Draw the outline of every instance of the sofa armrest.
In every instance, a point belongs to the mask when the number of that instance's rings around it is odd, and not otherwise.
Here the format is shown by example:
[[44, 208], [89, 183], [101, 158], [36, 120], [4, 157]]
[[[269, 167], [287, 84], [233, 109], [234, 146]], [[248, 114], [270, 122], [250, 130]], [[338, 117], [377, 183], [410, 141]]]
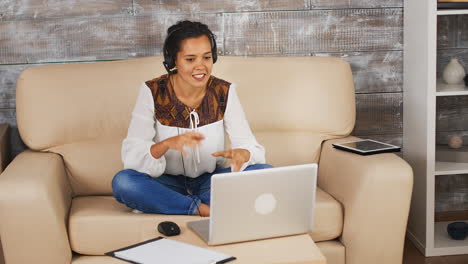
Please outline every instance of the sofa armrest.
[[67, 228], [68, 217], [72, 194], [62, 158], [57, 154], [26, 151], [17, 156], [0, 176], [0, 230], [6, 263], [12, 264], [31, 263], [40, 263], [61, 264], [70, 263], [72, 255], [68, 239]]
[[346, 264], [353, 264], [391, 264], [402, 263], [403, 255], [404, 240], [412, 192], [413, 176], [411, 167], [397, 155], [390, 153], [366, 156], [351, 153], [333, 148], [332, 143], [351, 141], [358, 138], [352, 137], [326, 141], [323, 145], [319, 165], [319, 172], [318, 185], [341, 203], [344, 208], [344, 225], [341, 239], [346, 249]]

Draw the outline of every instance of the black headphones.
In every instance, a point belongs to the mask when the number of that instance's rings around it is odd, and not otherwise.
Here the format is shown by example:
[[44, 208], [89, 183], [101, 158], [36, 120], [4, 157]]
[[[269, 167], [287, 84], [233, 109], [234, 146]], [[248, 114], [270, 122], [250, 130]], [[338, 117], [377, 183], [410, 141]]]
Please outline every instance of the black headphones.
[[[163, 64], [166, 70], [169, 74], [173, 74], [177, 73], [177, 69], [174, 69], [176, 65], [175, 64], [175, 60], [176, 54], [170, 54], [167, 46], [169, 41], [168, 40], [170, 39], [174, 32], [178, 31], [184, 28], [185, 27], [179, 27], [169, 33], [164, 43], [163, 51], [164, 59]], [[209, 29], [207, 33], [210, 41], [211, 47], [211, 51], [212, 55], [213, 63], [216, 63], [217, 59], [217, 48], [215, 38], [213, 34]]]

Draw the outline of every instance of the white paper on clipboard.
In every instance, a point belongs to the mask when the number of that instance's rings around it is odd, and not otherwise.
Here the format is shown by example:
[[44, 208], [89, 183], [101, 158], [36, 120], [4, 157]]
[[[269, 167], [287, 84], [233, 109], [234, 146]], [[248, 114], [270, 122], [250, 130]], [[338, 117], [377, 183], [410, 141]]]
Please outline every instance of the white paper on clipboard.
[[235, 259], [234, 257], [208, 249], [161, 237], [153, 239], [128, 247], [105, 254], [111, 256], [134, 263], [148, 264], [159, 263], [188, 264], [186, 263], [201, 264], [224, 263]]

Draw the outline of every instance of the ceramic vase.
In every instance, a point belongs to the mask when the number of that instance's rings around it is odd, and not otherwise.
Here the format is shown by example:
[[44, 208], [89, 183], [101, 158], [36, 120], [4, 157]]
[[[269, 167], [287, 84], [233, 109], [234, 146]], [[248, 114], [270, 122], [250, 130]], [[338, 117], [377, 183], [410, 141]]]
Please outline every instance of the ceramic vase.
[[459, 63], [458, 59], [454, 58], [452, 58], [443, 71], [443, 80], [448, 84], [463, 84], [463, 80], [465, 76], [465, 71], [463, 66]]

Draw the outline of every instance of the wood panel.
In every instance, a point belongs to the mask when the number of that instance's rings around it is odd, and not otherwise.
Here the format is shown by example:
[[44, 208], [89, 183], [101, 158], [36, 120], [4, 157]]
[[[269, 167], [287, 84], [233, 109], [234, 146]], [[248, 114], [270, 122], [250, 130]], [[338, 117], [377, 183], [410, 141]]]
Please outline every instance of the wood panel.
[[394, 92], [402, 92], [403, 80], [403, 51], [384, 51], [382, 52], [359, 52], [347, 53], [341, 56], [342, 58], [350, 63], [352, 69], [356, 93], [371, 93]]
[[127, 13], [132, 14], [133, 9], [132, 0], [106, 0], [102, 1], [88, 0], [69, 0], [65, 1], [61, 0], [43, 0], [39, 1], [21, 0], [2, 0], [0, 3], [0, 20], [15, 20], [34, 19], [48, 17], [93, 16], [99, 16], [111, 14], [125, 14]]
[[449, 96], [447, 97], [438, 97], [436, 105], [437, 109], [436, 114], [436, 132], [461, 131], [468, 131], [468, 96]]
[[437, 33], [437, 48], [468, 48], [468, 34], [465, 32], [468, 32], [468, 16], [464, 15], [453, 15], [449, 16], [438, 16]]
[[206, 12], [235, 12], [258, 11], [275, 11], [317, 9], [332, 9], [355, 8], [371, 8], [394, 7], [403, 7], [403, 0], [341, 0], [291, 0], [287, 1], [275, 0], [221, 0], [217, 1], [203, 0], [187, 5], [186, 1], [180, 0], [135, 0], [135, 9], [137, 13], [145, 13], [149, 12], [156, 13], [183, 13]]
[[358, 52], [336, 53], [317, 53], [312, 55], [317, 56], [328, 56], [339, 57], [350, 63], [353, 74], [356, 93], [373, 93], [396, 92], [402, 92], [403, 80], [403, 51], [376, 51], [374, 52]]
[[459, 211], [468, 210], [468, 175], [464, 174], [459, 174], [457, 175], [448, 175], [440, 176], [436, 177], [435, 182], [435, 212], [442, 212]]
[[11, 21], [0, 22], [0, 64], [75, 61], [84, 61], [118, 59], [162, 54], [162, 47], [167, 28], [179, 20], [186, 19], [194, 19], [208, 24], [216, 36], [221, 54], [223, 45], [222, 31], [222, 14], [196, 14], [180, 15], [152, 16], [123, 16], [119, 15], [113, 16], [85, 18], [63, 18]]
[[201, 0], [187, 4], [187, 1], [181, 0], [134, 0], [135, 9], [138, 14], [144, 13], [188, 13], [211, 12], [230, 12], [253, 11], [280, 10], [302, 10], [309, 9], [309, 0], [290, 0], [286, 1], [278, 0], [219, 0], [215, 1], [209, 0]]
[[9, 148], [13, 157], [23, 151], [27, 148], [21, 140], [17, 126], [15, 114], [16, 114], [14, 109], [0, 109], [0, 123], [6, 123], [10, 125], [10, 144]]
[[329, 8], [372, 8], [399, 7], [403, 7], [403, 0], [310, 0], [310, 9]]
[[403, 25], [402, 8], [390, 8], [386, 9], [355, 9], [321, 10], [286, 12], [224, 13], [224, 42], [226, 55], [274, 55], [291, 54], [306, 55], [321, 52], [374, 51], [379, 50], [401, 50], [403, 42], [402, 33]]
[[372, 94], [356, 94], [356, 122], [355, 127], [352, 133], [354, 135], [359, 135], [363, 136], [370, 135], [398, 134], [402, 133], [403, 99], [402, 93], [376, 93]]
[[324, 9], [363, 8], [376, 8], [403, 7], [403, 0], [291, 0], [287, 1], [275, 0], [226, 0], [212, 1], [206, 0], [192, 1], [189, 5], [187, 1], [177, 0], [115, 0], [111, 1], [77, 0], [45, 0], [39, 1], [17, 0], [5, 0], [0, 2], [0, 20], [34, 19], [48, 17], [97, 16], [117, 14], [168, 13], [230, 12], [256, 11], [291, 10]]
[[16, 108], [15, 98], [16, 94], [15, 92], [17, 80], [21, 72], [31, 65], [0, 65], [0, 109], [9, 108]]
[[14, 109], [0, 109], [0, 123], [3, 124], [9, 124], [11, 128], [17, 126], [16, 120], [15, 111]]

